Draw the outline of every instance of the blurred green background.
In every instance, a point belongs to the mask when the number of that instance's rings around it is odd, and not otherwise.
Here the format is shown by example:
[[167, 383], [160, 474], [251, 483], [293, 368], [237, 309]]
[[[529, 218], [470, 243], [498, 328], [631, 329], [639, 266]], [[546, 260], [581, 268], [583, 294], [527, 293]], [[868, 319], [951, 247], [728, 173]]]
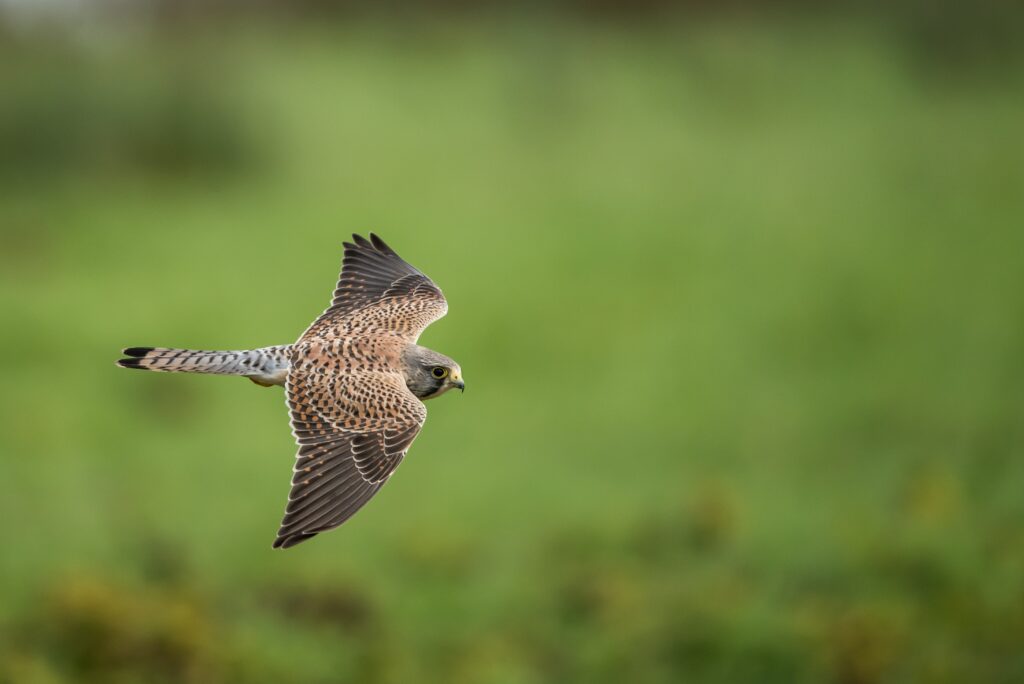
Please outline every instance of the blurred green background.
[[[959, 10], [909, 4], [822, 13], [796, 3], [772, 14], [751, 3], [673, 8], [655, 2], [422, 8], [399, 2], [381, 8], [305, 1], [286, 11], [228, 3], [7, 3], [0, 14], [0, 542], [0, 681], [9, 682], [896, 682], [1024, 682], [1024, 64], [1018, 15], [994, 1]], [[429, 403], [430, 421], [395, 478], [345, 527], [285, 553], [270, 548], [284, 506], [294, 451], [281, 392], [234, 378], [130, 373], [114, 367], [120, 347], [138, 345], [234, 349], [292, 342], [327, 304], [348, 235], [374, 230], [445, 289], [451, 312], [420, 340], [462, 363], [469, 391]]]

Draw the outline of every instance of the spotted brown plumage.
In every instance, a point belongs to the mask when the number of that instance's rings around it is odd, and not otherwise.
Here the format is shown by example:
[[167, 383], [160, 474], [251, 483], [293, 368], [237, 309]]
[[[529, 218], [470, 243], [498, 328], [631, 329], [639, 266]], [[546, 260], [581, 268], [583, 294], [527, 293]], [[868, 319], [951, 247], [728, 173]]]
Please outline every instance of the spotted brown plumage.
[[285, 385], [292, 430], [298, 446], [287, 507], [273, 547], [287, 548], [344, 523], [384, 485], [404, 458], [426, 419], [424, 400], [436, 397], [453, 388], [464, 389], [460, 366], [448, 357], [415, 344], [420, 334], [432, 322], [446, 315], [447, 303], [439, 288], [425, 275], [407, 263], [375, 234], [368, 239], [354, 234], [352, 243], [344, 243], [343, 267], [330, 305], [294, 344], [234, 352], [196, 351], [161, 348], [129, 348], [119, 365], [147, 370], [242, 375], [262, 385]]

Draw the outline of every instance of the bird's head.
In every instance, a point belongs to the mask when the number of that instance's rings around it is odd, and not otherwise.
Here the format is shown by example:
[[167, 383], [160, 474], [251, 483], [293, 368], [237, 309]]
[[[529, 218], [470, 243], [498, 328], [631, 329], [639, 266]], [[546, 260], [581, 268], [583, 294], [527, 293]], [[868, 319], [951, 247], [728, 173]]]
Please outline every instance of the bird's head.
[[437, 397], [453, 388], [463, 391], [465, 387], [460, 366], [452, 359], [435, 351], [416, 345], [410, 345], [403, 354], [403, 368], [408, 388], [417, 397], [424, 400]]

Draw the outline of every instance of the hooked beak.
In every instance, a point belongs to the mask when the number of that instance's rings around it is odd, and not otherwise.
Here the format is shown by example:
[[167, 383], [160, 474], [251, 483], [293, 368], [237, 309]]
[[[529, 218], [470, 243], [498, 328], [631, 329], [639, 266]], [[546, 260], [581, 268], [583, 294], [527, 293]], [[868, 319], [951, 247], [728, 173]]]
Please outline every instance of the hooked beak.
[[451, 382], [452, 386], [458, 389], [462, 392], [464, 392], [465, 384], [461, 377], [461, 373], [453, 373], [451, 377]]

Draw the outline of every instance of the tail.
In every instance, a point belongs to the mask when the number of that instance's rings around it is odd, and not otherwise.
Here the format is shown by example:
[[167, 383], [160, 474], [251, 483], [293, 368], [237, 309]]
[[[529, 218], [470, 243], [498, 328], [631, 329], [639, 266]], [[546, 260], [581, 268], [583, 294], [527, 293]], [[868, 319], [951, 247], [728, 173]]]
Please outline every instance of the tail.
[[116, 361], [121, 367], [164, 372], [179, 372], [246, 376], [259, 385], [284, 385], [290, 362], [290, 344], [243, 351], [203, 351], [179, 349], [137, 347], [124, 349], [123, 354], [128, 357]]

